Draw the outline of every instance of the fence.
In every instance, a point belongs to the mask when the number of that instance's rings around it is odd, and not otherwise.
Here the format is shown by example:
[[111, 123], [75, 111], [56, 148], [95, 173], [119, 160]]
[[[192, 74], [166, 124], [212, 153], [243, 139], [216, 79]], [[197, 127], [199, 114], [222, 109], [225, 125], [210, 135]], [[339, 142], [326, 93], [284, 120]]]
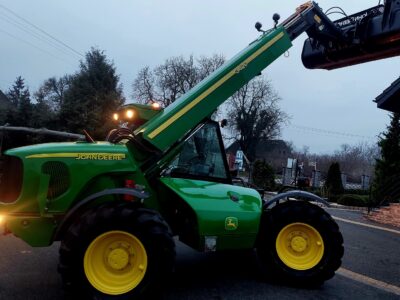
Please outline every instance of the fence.
[[[360, 183], [348, 182], [347, 175], [345, 173], [341, 174], [342, 184], [345, 190], [362, 190], [366, 191], [370, 189], [370, 184], [371, 180], [370, 176], [366, 175], [362, 175], [360, 179]], [[282, 178], [279, 183], [283, 185], [296, 185], [296, 176], [293, 172], [292, 168], [288, 168], [284, 167], [282, 171]], [[311, 187], [316, 188], [320, 188], [325, 185], [326, 175], [321, 172], [317, 170], [313, 170], [310, 182]]]

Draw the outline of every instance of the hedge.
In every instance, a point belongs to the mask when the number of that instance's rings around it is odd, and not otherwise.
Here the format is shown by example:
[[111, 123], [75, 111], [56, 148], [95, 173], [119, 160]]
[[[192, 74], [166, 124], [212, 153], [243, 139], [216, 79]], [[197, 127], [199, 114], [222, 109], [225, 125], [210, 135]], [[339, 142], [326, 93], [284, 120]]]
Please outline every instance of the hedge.
[[338, 198], [337, 203], [342, 205], [349, 206], [367, 207], [369, 203], [369, 197], [370, 196], [366, 195], [345, 194]]

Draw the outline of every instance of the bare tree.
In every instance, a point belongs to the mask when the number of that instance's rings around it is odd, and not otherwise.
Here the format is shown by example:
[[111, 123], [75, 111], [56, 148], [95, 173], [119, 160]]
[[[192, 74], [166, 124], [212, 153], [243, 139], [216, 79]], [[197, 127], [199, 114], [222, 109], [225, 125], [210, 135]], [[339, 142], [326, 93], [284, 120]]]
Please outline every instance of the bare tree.
[[221, 66], [225, 63], [225, 57], [222, 55], [218, 55], [216, 54], [210, 57], [203, 56], [198, 59], [198, 65], [199, 63], [198, 71], [198, 75], [200, 80], [204, 79]]
[[[380, 156], [379, 149], [376, 144], [372, 144], [364, 142], [353, 145], [343, 144], [340, 149], [334, 152], [334, 154], [312, 154], [307, 151], [295, 151], [293, 155], [307, 166], [309, 161], [316, 161], [318, 169], [324, 174], [328, 171], [330, 165], [334, 162], [338, 162], [343, 173], [347, 174], [349, 181], [354, 182], [359, 182], [361, 179], [361, 175], [367, 175], [372, 176], [376, 160]], [[306, 168], [306, 175], [311, 176], [311, 168]]]
[[282, 123], [284, 123], [289, 117], [277, 106], [280, 99], [278, 94], [273, 89], [270, 81], [263, 77], [258, 77], [244, 86], [232, 96], [227, 105], [230, 128], [234, 136], [235, 140], [239, 142], [241, 148], [251, 161], [255, 159], [256, 151], [257, 147], [261, 141], [275, 138], [279, 136]]
[[[260, 141], [277, 137], [280, 133], [280, 125], [287, 119], [287, 115], [278, 108], [279, 97], [272, 87], [270, 82], [262, 77], [260, 77], [247, 84], [231, 97], [225, 107], [228, 112], [228, 116], [231, 122], [230, 127], [233, 134], [233, 138], [239, 142], [242, 149], [251, 160], [255, 158], [255, 150]], [[162, 64], [156, 67], [152, 70], [147, 66], [140, 70], [132, 85], [133, 91], [132, 95], [135, 101], [144, 104], [154, 101], [159, 102], [164, 108], [186, 93], [202, 80], [224, 64], [225, 58], [221, 55], [214, 55], [210, 57], [203, 56], [196, 60], [192, 55], [187, 59], [181, 56], [169, 58]], [[212, 116], [215, 118], [216, 114]]]
[[192, 54], [187, 60], [183, 56], [173, 57], [168, 59], [162, 64], [156, 67], [152, 70], [147, 66], [140, 70], [132, 85], [133, 91], [132, 96], [136, 102], [145, 104], [155, 100], [165, 107], [172, 103], [191, 89], [198, 83], [222, 65], [226, 61], [222, 55], [214, 55], [210, 57], [202, 57], [196, 60]]
[[334, 158], [341, 163], [342, 172], [346, 173], [351, 179], [359, 178], [362, 175], [372, 175], [373, 173], [374, 167], [376, 160], [379, 156], [379, 150], [376, 145], [372, 145], [362, 142], [356, 145], [352, 146], [346, 144], [342, 145], [340, 150], [334, 153]]
[[149, 66], [147, 66], [140, 70], [137, 76], [132, 85], [133, 89], [133, 97], [137, 102], [145, 104], [153, 100], [158, 100], [156, 96], [155, 89], [155, 79], [154, 75]]

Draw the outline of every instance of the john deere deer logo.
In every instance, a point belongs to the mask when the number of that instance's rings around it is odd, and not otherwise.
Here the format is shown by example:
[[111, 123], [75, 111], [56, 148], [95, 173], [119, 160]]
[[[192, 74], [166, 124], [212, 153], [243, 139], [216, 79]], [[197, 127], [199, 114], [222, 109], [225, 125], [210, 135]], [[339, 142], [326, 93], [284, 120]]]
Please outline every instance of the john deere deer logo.
[[225, 230], [230, 231], [232, 231], [237, 230], [238, 226], [238, 219], [235, 217], [227, 217], [225, 220]]

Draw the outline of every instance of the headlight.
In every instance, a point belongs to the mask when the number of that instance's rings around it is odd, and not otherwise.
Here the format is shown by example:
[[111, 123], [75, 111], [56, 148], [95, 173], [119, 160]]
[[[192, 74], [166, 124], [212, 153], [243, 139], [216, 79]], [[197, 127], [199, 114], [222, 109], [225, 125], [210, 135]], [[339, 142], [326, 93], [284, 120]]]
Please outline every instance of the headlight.
[[5, 220], [5, 216], [4, 215], [0, 215], [0, 225], [2, 225], [3, 224]]
[[134, 115], [134, 111], [132, 110], [127, 110], [126, 112], [126, 116], [128, 119], [132, 119]]
[[116, 113], [113, 114], [113, 119], [116, 121], [118, 121], [119, 117], [120, 116]]

